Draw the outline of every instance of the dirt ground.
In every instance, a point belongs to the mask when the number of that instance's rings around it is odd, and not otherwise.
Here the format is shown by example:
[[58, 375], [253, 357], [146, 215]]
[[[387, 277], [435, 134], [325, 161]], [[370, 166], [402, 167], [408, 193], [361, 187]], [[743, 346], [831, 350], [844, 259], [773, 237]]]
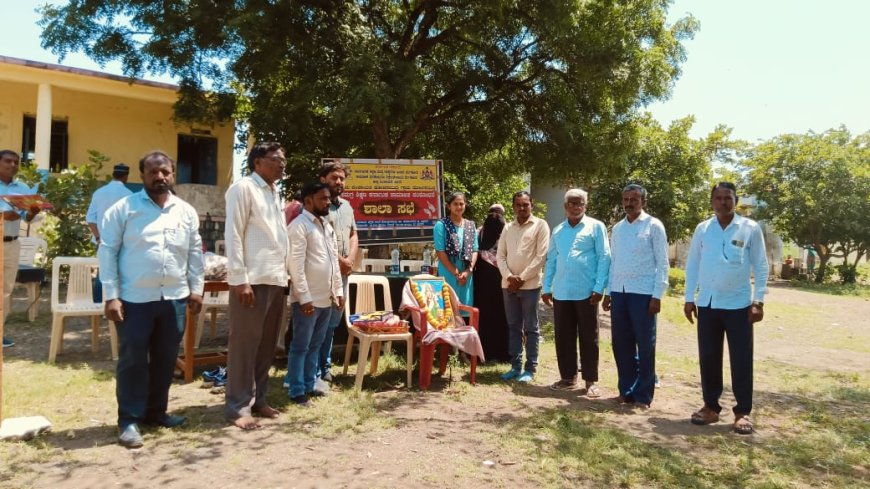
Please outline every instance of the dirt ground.
[[[336, 411], [330, 419], [318, 414], [319, 406], [306, 413], [284, 403], [285, 413], [279, 419], [263, 421], [264, 428], [248, 433], [226, 425], [221, 418], [222, 398], [197, 384], [174, 384], [170, 392], [170, 409], [190, 417], [191, 427], [145, 433], [145, 448], [129, 451], [116, 445], [113, 398], [94, 406], [86, 425], [56, 426], [53, 432], [31, 442], [47, 453], [26, 467], [8, 467], [0, 460], [2, 470], [19, 470], [20, 474], [0, 476], [0, 485], [77, 488], [139, 487], [290, 488], [329, 487], [437, 487], [467, 485], [478, 487], [530, 487], [523, 461], [506, 448], [510, 441], [504, 427], [546, 409], [577, 409], [598, 412], [608, 425], [661, 445], [684, 449], [686, 436], [729, 432], [730, 413], [723, 416], [725, 423], [699, 428], [688, 423], [689, 414], [701, 405], [697, 372], [679, 368], [672, 362], [696, 361], [696, 344], [686, 325], [660, 321], [658, 338], [659, 372], [663, 384], [650, 411], [624, 410], [606, 398], [616, 395], [614, 365], [609, 349], [609, 316], [602, 315], [601, 342], [602, 399], [589, 400], [579, 392], [555, 392], [545, 387], [557, 377], [553, 353], [545, 354], [534, 386], [504, 385], [496, 376], [507, 367], [483, 369], [476, 387], [468, 387], [463, 367], [454, 368], [452, 382], [434, 378], [431, 392], [390, 388], [372, 393], [376, 415], [385, 418], [381, 424], [368, 420], [362, 433], [352, 428], [332, 431], [325, 423], [353, 423]], [[870, 315], [870, 300], [807, 293], [783, 286], [772, 286], [764, 321], [755, 328], [756, 361], [771, 360], [779, 365], [870, 374], [870, 354], [846, 354], [836, 346], [855, 342], [870, 345], [867, 319]], [[768, 372], [756, 373], [757, 441], [778, 436], [776, 409], [765, 409], [781, 395]], [[17, 362], [44, 361], [47, 351], [47, 331], [18, 326], [13, 329], [18, 346], [6, 350], [9, 376]], [[84, 333], [80, 342], [69, 340], [65, 348], [83, 352], [67, 354], [60, 362], [86, 362], [93, 370], [112, 370], [109, 359], [94, 360]], [[334, 395], [317, 403], [338, 403], [340, 398], [361, 399], [350, 393], [352, 379], [342, 377]], [[273, 371], [272, 393], [280, 391], [282, 370]], [[723, 404], [727, 413], [734, 400], [726, 393]], [[805, 312], [797, 325], [794, 320], [794, 309]], [[583, 481], [565, 482], [567, 486], [582, 487]], [[401, 386], [402, 371], [393, 376]], [[106, 341], [101, 358], [108, 357]]]

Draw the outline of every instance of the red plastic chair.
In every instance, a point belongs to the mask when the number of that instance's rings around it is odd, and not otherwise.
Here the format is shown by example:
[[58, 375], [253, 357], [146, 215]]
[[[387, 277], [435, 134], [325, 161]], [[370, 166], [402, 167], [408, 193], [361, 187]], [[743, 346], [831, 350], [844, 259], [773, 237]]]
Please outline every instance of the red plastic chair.
[[[415, 344], [419, 345], [420, 350], [419, 359], [420, 359], [419, 388], [425, 390], [429, 388], [434, 357], [436, 347], [440, 346], [440, 356], [439, 375], [443, 375], [446, 370], [448, 358], [451, 346], [442, 340], [437, 341], [432, 344], [423, 344], [422, 339], [427, 334], [428, 323], [420, 313], [422, 325], [416, 325], [414, 332]], [[464, 305], [460, 303], [457, 308], [460, 312], [469, 312], [469, 323], [475, 331], [479, 331], [479, 310], [474, 307]], [[475, 386], [476, 378], [477, 355], [470, 355], [470, 383]], [[406, 310], [423, 313], [419, 307], [405, 305]]]

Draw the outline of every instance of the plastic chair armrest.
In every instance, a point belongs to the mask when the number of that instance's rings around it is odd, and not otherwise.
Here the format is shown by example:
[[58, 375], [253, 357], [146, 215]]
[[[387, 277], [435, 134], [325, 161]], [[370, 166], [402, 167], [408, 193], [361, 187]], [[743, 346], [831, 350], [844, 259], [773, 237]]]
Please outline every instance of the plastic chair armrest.
[[475, 307], [462, 304], [458, 306], [459, 311], [464, 311], [470, 313], [470, 324], [475, 330], [479, 330], [479, 309]]
[[416, 312], [420, 315], [422, 324], [418, 325], [413, 320], [413, 315], [411, 315], [411, 319], [415, 326], [415, 334], [419, 334], [420, 338], [424, 337], [427, 332], [428, 323], [423, 316], [421, 308], [416, 306], [406, 305], [402, 307], [402, 311]]

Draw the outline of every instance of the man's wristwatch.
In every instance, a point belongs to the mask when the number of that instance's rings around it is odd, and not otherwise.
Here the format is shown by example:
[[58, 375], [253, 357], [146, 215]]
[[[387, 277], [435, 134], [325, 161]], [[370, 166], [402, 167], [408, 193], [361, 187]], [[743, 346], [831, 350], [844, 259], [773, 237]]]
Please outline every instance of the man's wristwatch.
[[762, 307], [763, 309], [764, 303], [760, 301], [753, 301], [752, 304], [753, 306]]

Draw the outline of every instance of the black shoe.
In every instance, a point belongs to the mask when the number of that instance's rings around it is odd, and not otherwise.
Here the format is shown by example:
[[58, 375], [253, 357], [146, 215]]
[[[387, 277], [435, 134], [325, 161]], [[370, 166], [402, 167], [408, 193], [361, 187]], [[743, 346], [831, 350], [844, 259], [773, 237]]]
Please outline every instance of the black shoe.
[[2, 344], [3, 348], [15, 346], [15, 342], [7, 337], [3, 337], [2, 342]]
[[310, 406], [309, 402], [308, 401], [308, 397], [305, 395], [301, 395], [299, 396], [292, 397], [291, 396], [290, 401], [297, 405], [299, 407], [306, 408]]
[[332, 383], [333, 381], [333, 377], [331, 373], [332, 372], [327, 372], [322, 375], [321, 379], [326, 382]]
[[119, 436], [119, 444], [127, 448], [139, 448], [143, 446], [144, 442], [136, 424], [131, 424], [122, 430]]
[[174, 428], [183, 425], [187, 422], [187, 418], [183, 416], [177, 415], [168, 414], [164, 414], [163, 416], [157, 419], [150, 419], [145, 421], [146, 424], [151, 425], [155, 425], [164, 427], [169, 428]]

